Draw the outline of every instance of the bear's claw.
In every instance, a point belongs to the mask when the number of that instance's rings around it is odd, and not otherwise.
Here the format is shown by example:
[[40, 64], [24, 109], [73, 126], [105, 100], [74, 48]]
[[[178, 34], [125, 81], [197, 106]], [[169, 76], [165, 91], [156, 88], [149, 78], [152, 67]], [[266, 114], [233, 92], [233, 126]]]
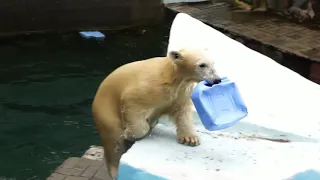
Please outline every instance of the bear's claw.
[[189, 135], [191, 136], [183, 136], [178, 138], [178, 142], [181, 144], [192, 146], [196, 146], [200, 145], [200, 140], [198, 136], [194, 135]]

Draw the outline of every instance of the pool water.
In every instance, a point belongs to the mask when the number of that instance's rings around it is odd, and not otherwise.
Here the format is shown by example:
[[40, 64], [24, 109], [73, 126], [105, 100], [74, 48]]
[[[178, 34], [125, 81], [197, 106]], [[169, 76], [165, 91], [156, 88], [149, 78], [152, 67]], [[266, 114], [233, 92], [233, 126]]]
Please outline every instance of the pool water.
[[0, 176], [0, 180], [14, 179], [19, 180], [43, 180], [58, 166], [69, 157], [82, 155], [90, 145], [100, 145], [100, 140], [94, 126], [91, 114], [91, 105], [93, 97], [101, 81], [113, 70], [123, 64], [133, 61], [146, 58], [165, 55], [166, 51], [169, 31], [169, 25], [165, 24], [160, 26], [147, 28], [144, 34], [128, 31], [107, 34], [103, 42], [82, 39], [77, 33], [58, 35], [53, 35], [30, 37], [25, 37], [0, 43]]

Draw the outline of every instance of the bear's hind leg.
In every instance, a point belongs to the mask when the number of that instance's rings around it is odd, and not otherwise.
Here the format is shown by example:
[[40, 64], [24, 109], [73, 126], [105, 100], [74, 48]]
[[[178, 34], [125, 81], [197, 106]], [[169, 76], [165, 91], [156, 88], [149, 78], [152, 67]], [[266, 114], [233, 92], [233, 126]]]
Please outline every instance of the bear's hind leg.
[[121, 156], [125, 153], [127, 149], [123, 136], [123, 131], [121, 127], [121, 125], [117, 126], [113, 126], [112, 130], [103, 125], [98, 122], [97, 124], [98, 124], [97, 128], [101, 138], [104, 151], [105, 160], [108, 171], [108, 173], [110, 176], [112, 180], [116, 180], [118, 172], [118, 167], [120, 162]]
[[[120, 147], [120, 143], [115, 140], [110, 139], [108, 140], [104, 140], [104, 145], [103, 143], [104, 150], [105, 160], [108, 171], [108, 174], [111, 176], [112, 180], [116, 180], [118, 172], [118, 168], [120, 161], [120, 159], [122, 155], [125, 151], [121, 145]], [[121, 143], [123, 143], [122, 141]]]

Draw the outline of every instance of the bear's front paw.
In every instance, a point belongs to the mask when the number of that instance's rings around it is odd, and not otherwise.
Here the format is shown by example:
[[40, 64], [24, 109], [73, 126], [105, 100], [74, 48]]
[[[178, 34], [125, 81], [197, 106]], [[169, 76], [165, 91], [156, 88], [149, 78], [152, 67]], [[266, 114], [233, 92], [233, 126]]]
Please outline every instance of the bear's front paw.
[[182, 144], [190, 146], [196, 146], [200, 145], [200, 140], [198, 136], [196, 135], [191, 134], [189, 135], [178, 136], [178, 141], [181, 145]]

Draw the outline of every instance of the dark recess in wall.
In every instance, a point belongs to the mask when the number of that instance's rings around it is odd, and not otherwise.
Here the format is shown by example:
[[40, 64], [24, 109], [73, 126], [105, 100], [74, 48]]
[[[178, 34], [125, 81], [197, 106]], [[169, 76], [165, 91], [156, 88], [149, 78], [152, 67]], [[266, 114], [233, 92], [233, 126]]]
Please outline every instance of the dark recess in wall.
[[161, 0], [77, 0], [1, 0], [0, 7], [0, 35], [7, 35], [32, 32], [61, 31], [99, 29], [119, 29], [133, 26], [141, 24], [154, 23], [161, 21], [163, 16], [163, 8]]

